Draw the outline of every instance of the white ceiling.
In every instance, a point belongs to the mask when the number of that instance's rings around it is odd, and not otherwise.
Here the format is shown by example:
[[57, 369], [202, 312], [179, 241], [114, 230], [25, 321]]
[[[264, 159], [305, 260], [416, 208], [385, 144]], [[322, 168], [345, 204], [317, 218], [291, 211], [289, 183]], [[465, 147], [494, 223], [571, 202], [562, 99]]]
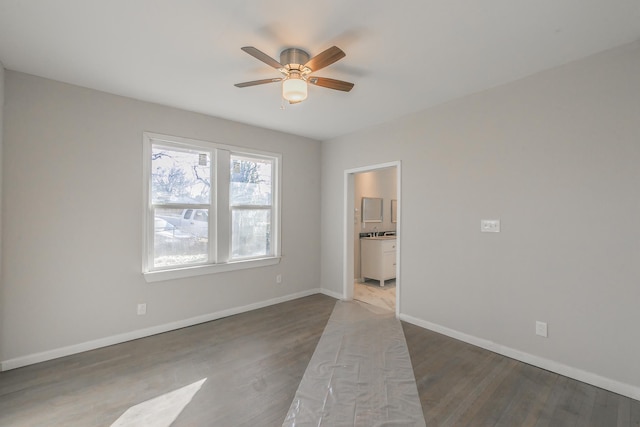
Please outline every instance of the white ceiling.
[[[0, 58], [5, 68], [148, 101], [323, 140], [351, 132], [529, 75], [615, 46], [640, 39], [640, 0], [324, 0], [315, 2], [283, 0], [0, 0]], [[279, 76], [277, 71], [239, 50], [243, 46], [254, 46], [278, 60], [282, 49], [293, 46], [305, 49], [313, 56], [334, 44], [345, 50], [347, 57], [315, 74], [356, 83], [350, 94], [311, 85], [307, 101], [281, 110], [280, 85], [276, 83], [239, 89], [233, 83]]]

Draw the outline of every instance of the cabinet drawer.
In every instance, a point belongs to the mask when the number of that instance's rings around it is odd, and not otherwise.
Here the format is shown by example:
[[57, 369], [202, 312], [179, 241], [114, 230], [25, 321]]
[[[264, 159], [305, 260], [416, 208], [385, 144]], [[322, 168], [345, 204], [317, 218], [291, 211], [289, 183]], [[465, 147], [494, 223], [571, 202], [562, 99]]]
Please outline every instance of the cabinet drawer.
[[392, 240], [390, 241], [382, 241], [382, 251], [385, 252], [395, 252], [396, 248], [396, 240]]

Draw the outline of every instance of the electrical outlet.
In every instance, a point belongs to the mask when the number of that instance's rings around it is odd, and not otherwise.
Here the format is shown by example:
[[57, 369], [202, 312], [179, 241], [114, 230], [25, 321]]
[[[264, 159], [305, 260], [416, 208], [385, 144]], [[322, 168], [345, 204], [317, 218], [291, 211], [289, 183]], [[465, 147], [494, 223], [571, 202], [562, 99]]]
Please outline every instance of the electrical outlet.
[[280, 274], [279, 273], [276, 277], [276, 283], [281, 284], [282, 282], [282, 275]]
[[139, 303], [137, 306], [137, 314], [140, 315], [146, 315], [147, 310], [147, 306], [146, 303]]
[[547, 323], [546, 322], [536, 321], [536, 335], [544, 337], [548, 337]]

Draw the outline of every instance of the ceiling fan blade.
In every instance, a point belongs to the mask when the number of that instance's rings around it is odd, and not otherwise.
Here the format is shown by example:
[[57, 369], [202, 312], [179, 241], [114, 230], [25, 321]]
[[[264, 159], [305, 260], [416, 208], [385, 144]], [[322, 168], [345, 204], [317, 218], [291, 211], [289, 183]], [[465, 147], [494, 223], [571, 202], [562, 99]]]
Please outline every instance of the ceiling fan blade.
[[328, 88], [342, 91], [349, 92], [354, 86], [354, 84], [349, 82], [329, 78], [317, 77], [309, 77], [308, 80], [309, 83], [314, 85]]
[[316, 71], [334, 63], [335, 62], [346, 56], [346, 55], [339, 47], [333, 46], [310, 59], [304, 66], [307, 67], [313, 71]]
[[240, 49], [257, 59], [261, 61], [274, 68], [278, 69], [283, 68], [283, 65], [263, 52], [252, 46], [247, 46]]
[[271, 78], [269, 79], [265, 79], [259, 80], [240, 83], [235, 84], [234, 86], [241, 88], [245, 87], [258, 85], [276, 82], [278, 82], [282, 80], [282, 78]]

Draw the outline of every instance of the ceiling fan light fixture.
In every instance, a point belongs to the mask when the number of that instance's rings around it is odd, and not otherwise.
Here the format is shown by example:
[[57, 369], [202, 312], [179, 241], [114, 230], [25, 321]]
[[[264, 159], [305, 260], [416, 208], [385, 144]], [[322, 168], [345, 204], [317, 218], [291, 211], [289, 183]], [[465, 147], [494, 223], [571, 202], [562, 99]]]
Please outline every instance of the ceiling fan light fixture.
[[313, 76], [311, 74], [332, 64], [344, 57], [345, 53], [337, 47], [333, 46], [312, 57], [305, 51], [295, 48], [289, 48], [282, 51], [279, 62], [263, 52], [251, 46], [244, 46], [241, 50], [279, 71], [283, 77], [249, 81], [235, 84], [235, 86], [241, 88], [277, 82], [282, 82], [282, 98], [292, 104], [298, 103], [307, 99], [308, 84], [341, 91], [349, 92], [355, 84], [335, 79]]
[[305, 100], [307, 97], [307, 82], [297, 73], [291, 72], [287, 78], [283, 79], [282, 86], [282, 95], [284, 99], [290, 102], [299, 102]]

